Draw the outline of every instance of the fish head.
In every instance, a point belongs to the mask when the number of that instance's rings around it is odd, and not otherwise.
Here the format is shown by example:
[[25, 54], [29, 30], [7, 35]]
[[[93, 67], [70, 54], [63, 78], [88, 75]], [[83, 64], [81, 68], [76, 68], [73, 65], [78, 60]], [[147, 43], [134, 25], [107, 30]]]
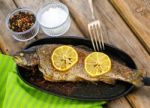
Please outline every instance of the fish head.
[[28, 64], [27, 55], [26, 54], [22, 52], [20, 52], [16, 53], [16, 55], [14, 56], [14, 60], [18, 65], [23, 66], [27, 66]]
[[16, 53], [13, 57], [15, 62], [20, 66], [24, 67], [33, 66], [37, 65], [39, 63], [39, 59], [37, 54], [34, 52], [27, 51], [23, 50], [24, 51], [20, 51]]

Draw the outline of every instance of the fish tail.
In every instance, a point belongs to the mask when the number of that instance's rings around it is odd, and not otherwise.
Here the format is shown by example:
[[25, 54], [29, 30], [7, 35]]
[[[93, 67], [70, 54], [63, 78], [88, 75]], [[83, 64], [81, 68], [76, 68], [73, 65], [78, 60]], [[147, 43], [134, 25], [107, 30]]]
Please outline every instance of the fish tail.
[[133, 77], [132, 84], [136, 86], [136, 87], [140, 87], [144, 85], [143, 81], [143, 77], [145, 73], [145, 71], [143, 70], [136, 70], [136, 72], [133, 72], [136, 74], [133, 74]]

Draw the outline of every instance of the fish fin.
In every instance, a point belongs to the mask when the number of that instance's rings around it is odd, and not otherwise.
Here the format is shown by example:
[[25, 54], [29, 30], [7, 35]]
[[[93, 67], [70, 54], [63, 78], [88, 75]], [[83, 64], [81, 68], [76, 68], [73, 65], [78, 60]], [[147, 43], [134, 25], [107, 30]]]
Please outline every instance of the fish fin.
[[46, 81], [52, 81], [52, 77], [48, 76], [49, 75], [45, 75], [43, 76]]
[[114, 85], [116, 81], [114, 79], [108, 78], [103, 78], [105, 79], [101, 79], [101, 81], [107, 84], [109, 84]]
[[35, 50], [39, 47], [35, 46], [27, 49], [22, 50], [23, 53], [33, 53], [37, 51]]

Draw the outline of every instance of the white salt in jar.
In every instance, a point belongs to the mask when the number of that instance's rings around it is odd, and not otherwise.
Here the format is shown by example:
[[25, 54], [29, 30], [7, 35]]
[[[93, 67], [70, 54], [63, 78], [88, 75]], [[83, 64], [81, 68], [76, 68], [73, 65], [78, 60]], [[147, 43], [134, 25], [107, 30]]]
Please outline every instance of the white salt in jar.
[[40, 24], [43, 31], [43, 32], [49, 36], [59, 36], [63, 34], [68, 31], [71, 22], [68, 9], [64, 4], [57, 2], [52, 2], [54, 3], [50, 3], [46, 5], [39, 10], [37, 14], [37, 19], [39, 23]]

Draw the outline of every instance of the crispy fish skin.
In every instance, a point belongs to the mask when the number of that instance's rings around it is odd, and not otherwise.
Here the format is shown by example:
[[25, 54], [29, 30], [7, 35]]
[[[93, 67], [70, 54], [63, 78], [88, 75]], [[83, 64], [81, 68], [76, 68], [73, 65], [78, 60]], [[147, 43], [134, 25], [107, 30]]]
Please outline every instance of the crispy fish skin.
[[[142, 83], [143, 75], [142, 71], [139, 71], [131, 69], [130, 68], [125, 66], [117, 61], [113, 59], [111, 59], [112, 63], [112, 67], [111, 71], [100, 76], [96, 77], [92, 77], [87, 74], [84, 68], [84, 60], [86, 56], [92, 52], [93, 51], [89, 51], [82, 48], [74, 47], [78, 54], [79, 58], [78, 62], [70, 69], [69, 70], [65, 72], [61, 72], [55, 69], [52, 65], [51, 60], [51, 56], [54, 49], [61, 45], [57, 45], [53, 44], [54, 45], [44, 45], [36, 47], [36, 50], [29, 55], [28, 53], [25, 53], [25, 56], [21, 58], [23, 61], [24, 62], [25, 60], [29, 62], [29, 61], [36, 60], [36, 62], [34, 61], [39, 66], [39, 70], [43, 73], [45, 80], [52, 81], [50, 82], [67, 81], [74, 81], [72, 82], [79, 81], [84, 81], [84, 80], [93, 82], [94, 81], [100, 81], [104, 82], [108, 84], [112, 84], [116, 81], [114, 80], [119, 80], [123, 81], [128, 82], [136, 86], [140, 86], [144, 83]], [[26, 63], [17, 62], [17, 58], [16, 60], [17, 64], [22, 66]], [[32, 63], [28, 63], [28, 66], [36, 65]], [[21, 57], [16, 56], [19, 58]], [[136, 72], [133, 71], [138, 71]], [[29, 56], [31, 57], [28, 57]], [[29, 59], [31, 60], [28, 60]], [[26, 64], [27, 66], [27, 63]]]

